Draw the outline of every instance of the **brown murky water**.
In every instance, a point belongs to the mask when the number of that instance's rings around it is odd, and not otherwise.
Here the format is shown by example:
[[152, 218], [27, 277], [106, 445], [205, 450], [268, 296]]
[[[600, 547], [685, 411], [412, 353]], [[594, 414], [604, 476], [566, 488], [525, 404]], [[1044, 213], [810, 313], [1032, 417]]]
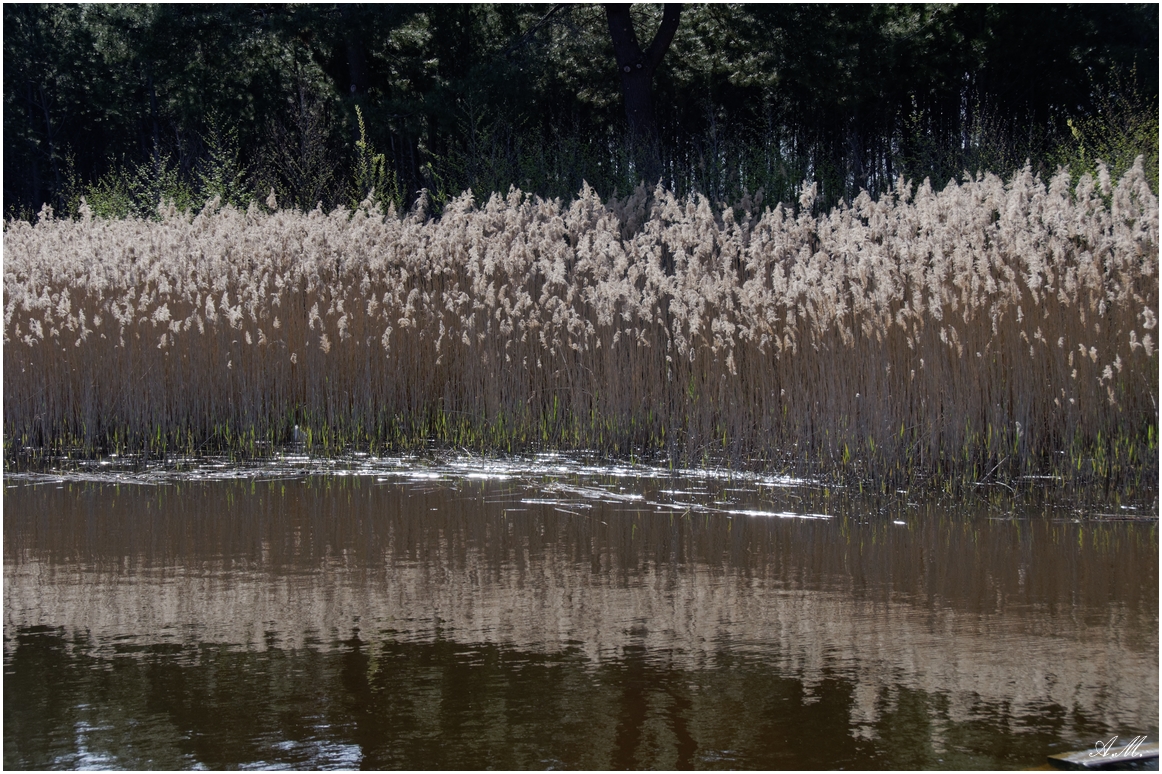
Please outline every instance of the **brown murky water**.
[[875, 501], [794, 481], [597, 466], [547, 456], [522, 463], [368, 461], [349, 470], [310, 474], [300, 467], [4, 478], [4, 764], [6, 768], [1007, 768], [1039, 765], [1048, 753], [1084, 748], [1114, 735], [1158, 737], [1158, 522], [962, 503], [955, 508]]

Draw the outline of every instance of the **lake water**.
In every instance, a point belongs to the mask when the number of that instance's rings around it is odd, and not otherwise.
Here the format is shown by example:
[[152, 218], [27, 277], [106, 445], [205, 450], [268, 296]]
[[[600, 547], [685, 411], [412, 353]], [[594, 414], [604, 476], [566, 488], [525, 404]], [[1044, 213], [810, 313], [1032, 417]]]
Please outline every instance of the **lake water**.
[[1158, 544], [1156, 512], [1003, 506], [995, 502], [917, 503], [900, 494], [878, 499], [789, 479], [605, 464], [549, 455], [519, 461], [364, 459], [327, 466], [302, 458], [254, 468], [207, 464], [190, 471], [117, 472], [111, 465], [65, 475], [4, 476], [4, 764], [6, 768], [1017, 768], [1040, 765], [1047, 754], [1090, 747], [1113, 736], [1157, 738], [1159, 697]]

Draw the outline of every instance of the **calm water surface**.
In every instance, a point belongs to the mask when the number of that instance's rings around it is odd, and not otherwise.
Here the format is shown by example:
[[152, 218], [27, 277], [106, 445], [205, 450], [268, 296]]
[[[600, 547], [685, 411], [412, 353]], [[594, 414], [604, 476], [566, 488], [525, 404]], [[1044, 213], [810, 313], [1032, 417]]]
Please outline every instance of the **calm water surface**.
[[1007, 768], [1039, 765], [1047, 754], [1158, 731], [1158, 521], [1119, 521], [1127, 512], [1019, 511], [982, 502], [943, 506], [875, 500], [790, 480], [594, 465], [549, 456], [523, 462], [368, 460], [341, 470], [312, 471], [310, 461], [252, 470], [5, 476], [4, 498], [4, 764], [6, 768]]

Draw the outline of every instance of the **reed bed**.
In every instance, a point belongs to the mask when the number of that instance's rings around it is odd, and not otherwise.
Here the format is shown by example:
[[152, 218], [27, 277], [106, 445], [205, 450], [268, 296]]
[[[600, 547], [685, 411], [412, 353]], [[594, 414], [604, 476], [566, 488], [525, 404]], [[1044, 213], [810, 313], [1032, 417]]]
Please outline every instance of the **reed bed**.
[[726, 459], [752, 467], [843, 471], [888, 482], [922, 477], [977, 482], [1040, 474], [1128, 489], [1157, 487], [1157, 401], [1158, 205], [1139, 162], [1115, 185], [1103, 169], [1072, 187], [1065, 171], [1045, 183], [1026, 169], [1007, 183], [990, 174], [937, 190], [926, 182], [813, 215], [814, 188], [806, 188], [797, 207], [762, 207], [761, 195], [728, 207], [642, 188], [624, 200], [602, 201], [587, 187], [568, 204], [512, 192], [477, 204], [468, 191], [431, 218], [422, 203], [413, 212], [279, 210], [272, 199], [243, 211], [210, 202], [199, 214], [162, 211], [158, 220], [55, 219], [46, 207], [37, 223], [9, 222], [4, 235], [4, 425], [6, 458], [32, 453], [231, 452], [261, 455], [293, 441], [295, 424], [314, 450], [385, 449], [435, 443], [481, 450], [592, 449], [617, 455], [661, 453], [686, 462]]

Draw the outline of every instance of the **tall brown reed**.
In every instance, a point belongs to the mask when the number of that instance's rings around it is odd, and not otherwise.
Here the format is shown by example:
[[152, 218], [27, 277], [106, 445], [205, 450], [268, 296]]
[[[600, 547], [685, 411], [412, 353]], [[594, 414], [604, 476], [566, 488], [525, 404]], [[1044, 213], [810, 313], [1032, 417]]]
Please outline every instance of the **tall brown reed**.
[[198, 450], [256, 438], [283, 442], [294, 423], [311, 428], [312, 438], [388, 444], [433, 437], [444, 442], [503, 449], [547, 445], [629, 452], [658, 450], [692, 460], [730, 456], [756, 465], [854, 467], [890, 478], [938, 469], [980, 479], [997, 474], [1051, 472], [1103, 477], [1156, 468], [1158, 206], [1139, 163], [1114, 186], [1103, 169], [1072, 188], [1064, 171], [1046, 185], [1026, 170], [1007, 183], [987, 175], [936, 191], [926, 182], [874, 200], [866, 194], [820, 217], [810, 215], [814, 190], [805, 190], [797, 213], [784, 205], [761, 209], [761, 196], [724, 208], [697, 195], [681, 201], [662, 189], [604, 203], [587, 187], [570, 204], [511, 193], [477, 204], [469, 191], [435, 217], [379, 211], [374, 205], [325, 213], [206, 206], [198, 215], [164, 211], [160, 220], [56, 220], [47, 208], [36, 225], [12, 221], [5, 231], [4, 424], [7, 452], [75, 444], [91, 451], [160, 445]]

